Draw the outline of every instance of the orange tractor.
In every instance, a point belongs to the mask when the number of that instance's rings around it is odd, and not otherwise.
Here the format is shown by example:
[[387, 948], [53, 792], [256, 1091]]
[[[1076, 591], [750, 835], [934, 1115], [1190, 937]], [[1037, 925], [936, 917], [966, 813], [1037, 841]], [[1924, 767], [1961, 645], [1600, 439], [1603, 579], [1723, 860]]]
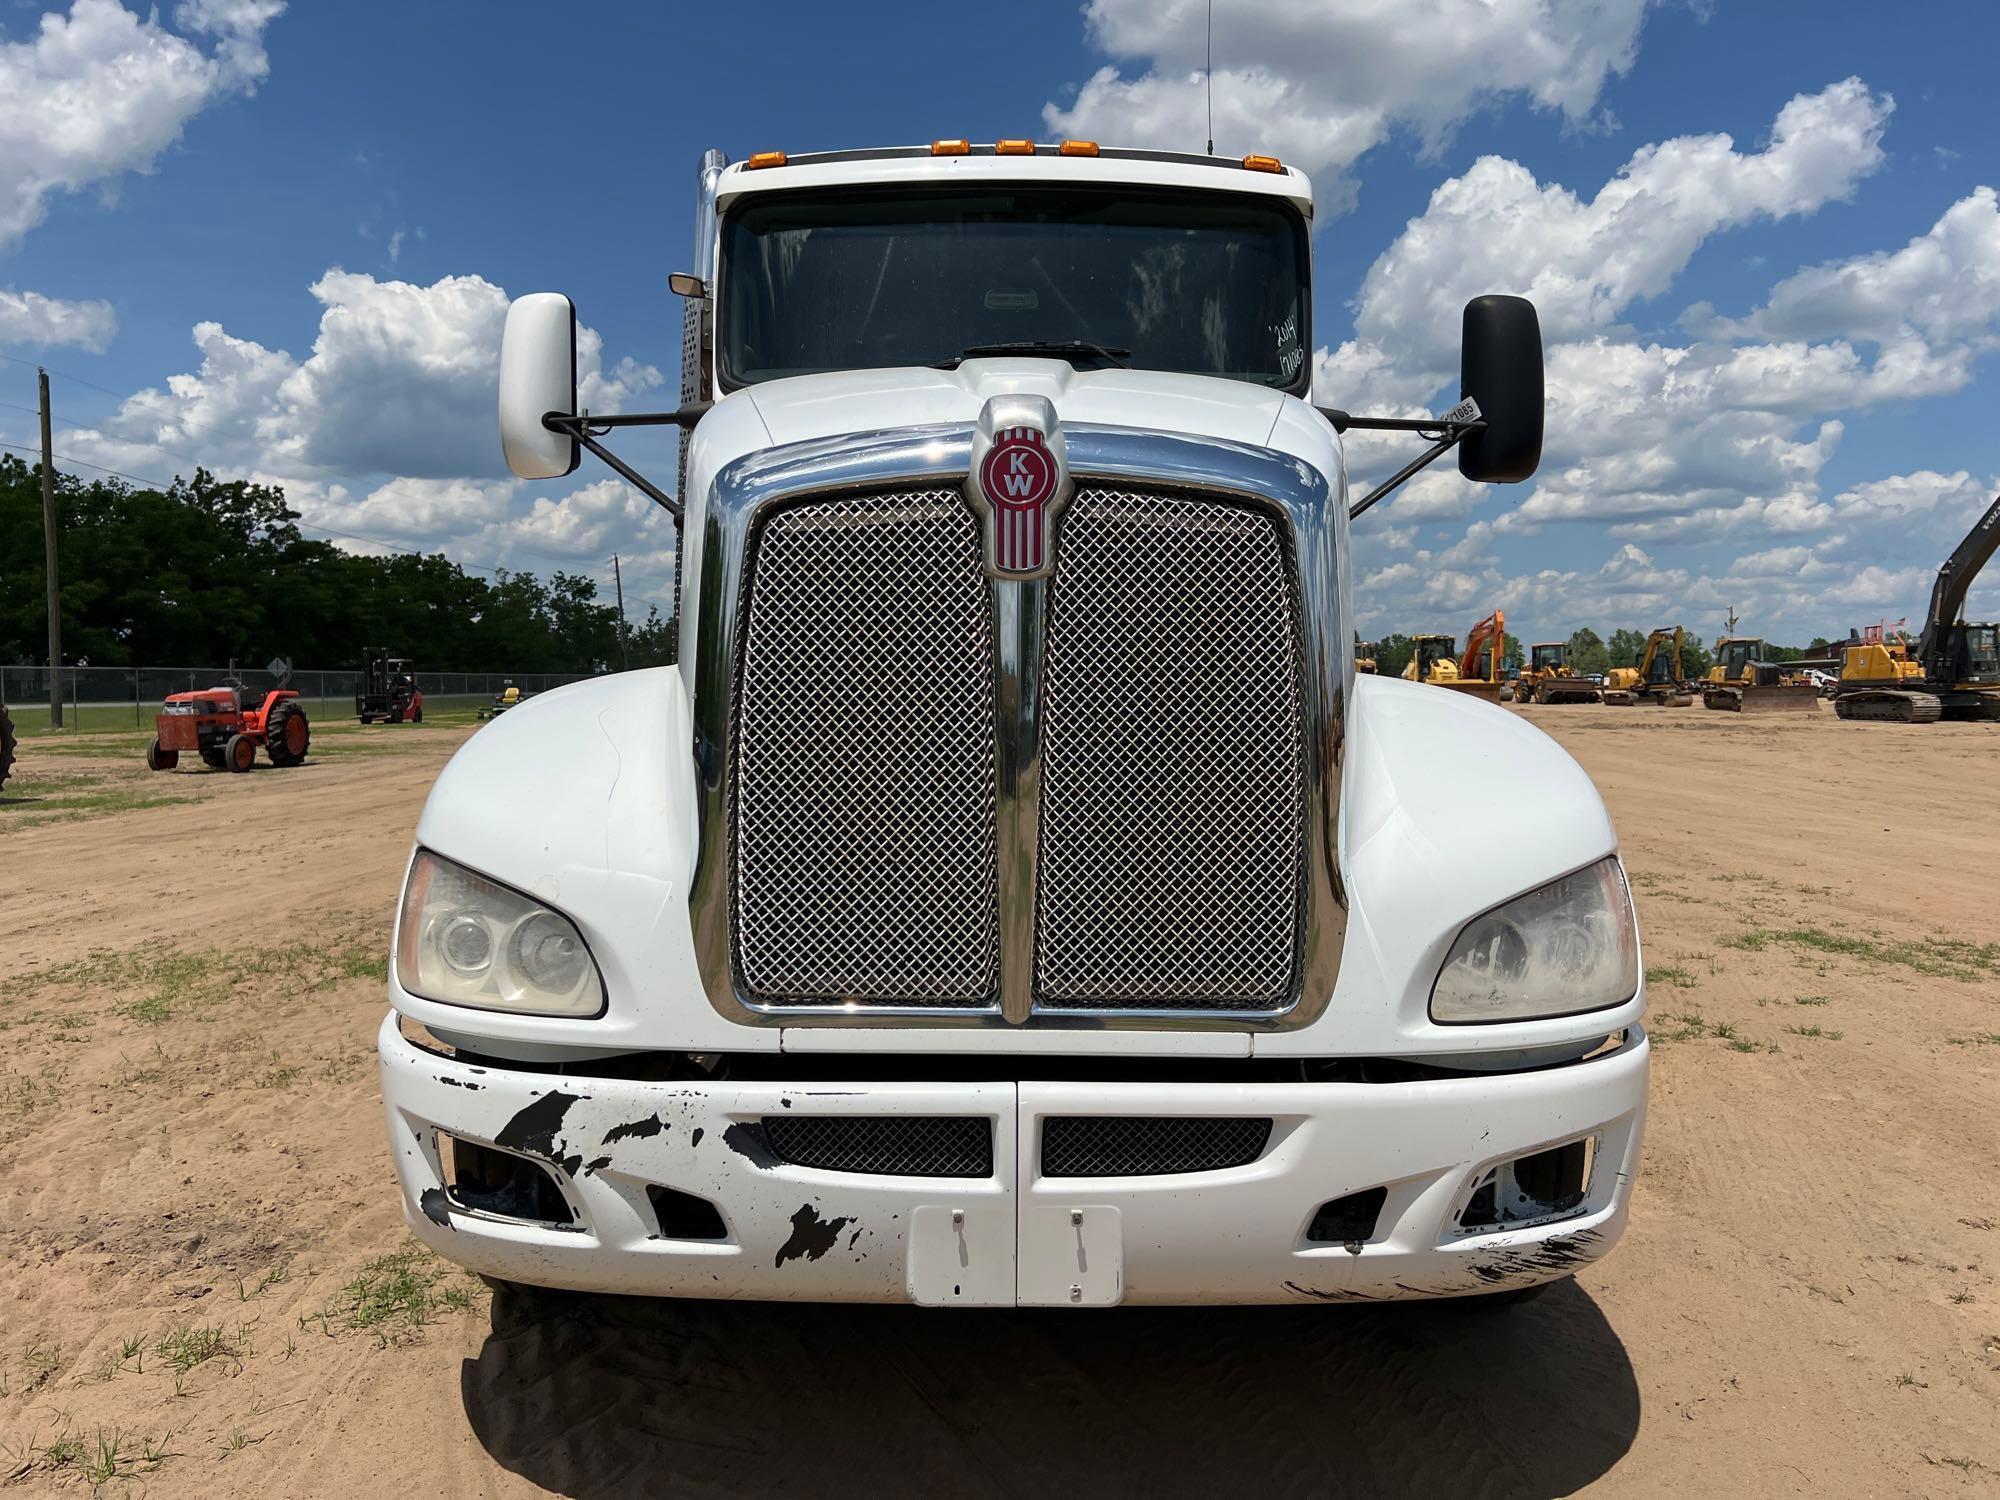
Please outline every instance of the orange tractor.
[[145, 754], [150, 771], [175, 770], [182, 752], [196, 752], [209, 767], [241, 773], [252, 770], [260, 743], [274, 767], [293, 767], [306, 760], [310, 741], [310, 723], [295, 690], [280, 688], [266, 691], [260, 698], [251, 689], [229, 686], [168, 695], [156, 720], [156, 733]]

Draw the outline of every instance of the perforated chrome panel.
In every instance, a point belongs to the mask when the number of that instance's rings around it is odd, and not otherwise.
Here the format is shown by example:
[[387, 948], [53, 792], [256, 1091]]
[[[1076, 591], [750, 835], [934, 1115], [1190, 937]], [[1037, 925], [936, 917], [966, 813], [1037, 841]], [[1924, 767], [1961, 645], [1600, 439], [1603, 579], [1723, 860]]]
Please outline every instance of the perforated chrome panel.
[[737, 701], [732, 908], [739, 981], [752, 998], [772, 1006], [841, 1002], [977, 1008], [991, 1003], [997, 984], [998, 945], [992, 632], [977, 524], [955, 489], [846, 498], [783, 509], [766, 522], [752, 544]]
[[1093, 489], [1078, 493], [1064, 526], [1048, 602], [1036, 935], [1036, 1001], [1044, 1009], [1277, 1010], [1294, 999], [1303, 872], [1303, 794], [1299, 623], [1291, 566], [1279, 524], [1261, 512], [1207, 500]]

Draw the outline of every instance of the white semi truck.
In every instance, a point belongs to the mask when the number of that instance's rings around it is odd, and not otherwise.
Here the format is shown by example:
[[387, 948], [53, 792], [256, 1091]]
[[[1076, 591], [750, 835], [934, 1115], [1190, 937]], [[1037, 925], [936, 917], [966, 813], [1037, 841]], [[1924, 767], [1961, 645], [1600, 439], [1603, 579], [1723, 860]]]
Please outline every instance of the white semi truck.
[[[933, 146], [701, 161], [696, 270], [672, 278], [686, 305], [682, 405], [670, 414], [602, 416], [577, 407], [574, 309], [553, 293], [521, 297], [508, 315], [500, 384], [502, 442], [517, 475], [553, 478], [593, 451], [681, 519], [680, 666], [608, 676], [538, 696], [471, 738], [439, 777], [420, 820], [397, 923], [379, 1058], [390, 1140], [411, 1228], [439, 1254], [502, 1281], [638, 1294], [992, 1305], [1333, 1302], [1529, 1293], [1604, 1255], [1623, 1232], [1645, 1114], [1648, 1061], [1637, 928], [1611, 822], [1586, 774], [1539, 730], [1479, 701], [1353, 670], [1349, 516], [1445, 451], [1475, 480], [1522, 480], [1540, 459], [1543, 366], [1532, 306], [1482, 297], [1465, 309], [1462, 403], [1439, 419], [1367, 419], [1311, 404], [1310, 185], [1280, 162], [1048, 143]], [[1350, 498], [1341, 432], [1401, 427], [1432, 445], [1375, 494]], [[681, 485], [669, 495], [600, 440], [649, 421], [683, 428]]]

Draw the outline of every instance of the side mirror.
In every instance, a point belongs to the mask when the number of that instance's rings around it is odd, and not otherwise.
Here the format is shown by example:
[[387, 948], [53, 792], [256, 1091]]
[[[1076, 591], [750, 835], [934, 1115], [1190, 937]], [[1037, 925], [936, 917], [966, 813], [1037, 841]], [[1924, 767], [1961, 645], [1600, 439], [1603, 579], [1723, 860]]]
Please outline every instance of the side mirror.
[[510, 471], [524, 479], [551, 479], [572, 473], [580, 463], [581, 449], [575, 437], [545, 429], [542, 418], [551, 411], [577, 415], [576, 322], [574, 304], [561, 293], [534, 293], [515, 299], [508, 309], [503, 335], [499, 390], [499, 416], [503, 449]]
[[1536, 309], [1525, 297], [1493, 294], [1476, 297], [1465, 305], [1462, 328], [1461, 397], [1475, 400], [1487, 426], [1466, 436], [1458, 445], [1459, 468], [1465, 478], [1479, 482], [1511, 483], [1526, 480], [1536, 472], [1541, 455], [1544, 421], [1544, 376], [1542, 343]]

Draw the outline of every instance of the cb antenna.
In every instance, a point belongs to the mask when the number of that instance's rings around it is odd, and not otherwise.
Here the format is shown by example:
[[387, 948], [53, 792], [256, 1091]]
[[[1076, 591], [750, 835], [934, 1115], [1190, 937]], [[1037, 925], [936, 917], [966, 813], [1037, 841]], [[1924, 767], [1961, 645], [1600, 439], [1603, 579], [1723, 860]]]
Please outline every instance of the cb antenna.
[[1206, 13], [1206, 61], [1204, 73], [1207, 121], [1207, 155], [1214, 156], [1213, 123], [1213, 83], [1212, 79], [1213, 61], [1213, 0], [1207, 0]]

